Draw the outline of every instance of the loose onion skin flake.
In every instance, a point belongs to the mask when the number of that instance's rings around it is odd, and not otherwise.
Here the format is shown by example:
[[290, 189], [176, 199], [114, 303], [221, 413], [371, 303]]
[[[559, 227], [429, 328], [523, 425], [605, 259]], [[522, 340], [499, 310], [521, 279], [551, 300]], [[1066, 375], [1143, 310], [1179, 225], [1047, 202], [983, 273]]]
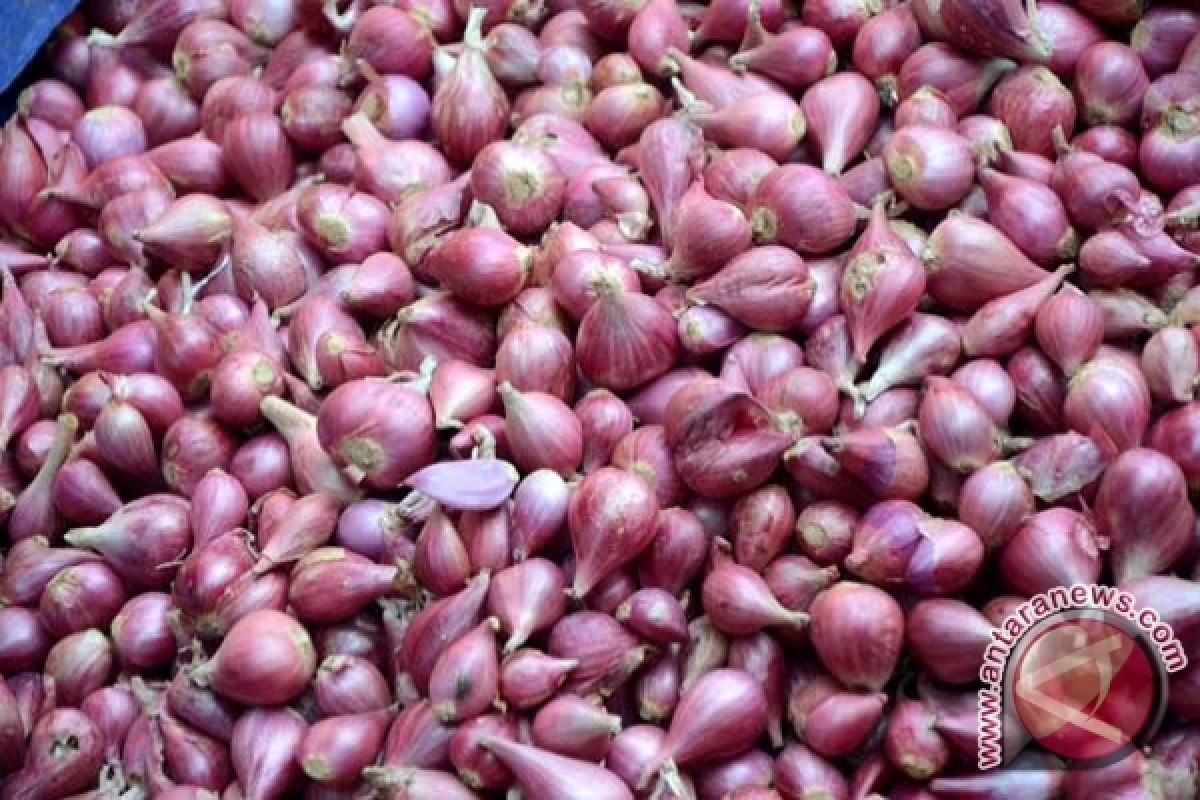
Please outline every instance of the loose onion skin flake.
[[0, 134], [0, 800], [177, 800], [390, 797], [423, 800], [1083, 800], [1200, 795], [1200, 668], [1169, 675], [1166, 721], [1121, 762], [1070, 770], [1031, 748], [1014, 770], [979, 771], [978, 677], [995, 632], [1033, 595], [1076, 584], [1110, 583], [1160, 615], [1190, 657], [1200, 657], [1200, 592], [1195, 501], [1200, 469], [1200, 14], [1190, 3], [1125, 0], [805, 0], [479, 0], [88, 0], [60, 26]]

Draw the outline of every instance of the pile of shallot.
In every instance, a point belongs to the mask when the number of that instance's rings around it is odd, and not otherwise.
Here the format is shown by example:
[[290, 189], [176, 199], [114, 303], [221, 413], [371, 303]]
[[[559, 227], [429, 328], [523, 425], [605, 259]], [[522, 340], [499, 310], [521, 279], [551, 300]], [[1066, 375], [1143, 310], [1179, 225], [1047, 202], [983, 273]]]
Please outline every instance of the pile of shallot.
[[1033, 746], [1014, 770], [977, 771], [979, 671], [990, 635], [1027, 598], [1056, 587], [1100, 582], [1130, 590], [1200, 658], [1200, 545], [1191, 493], [1200, 489], [1200, 11], [1188, 0], [1030, 0], [536, 0], [86, 0], [44, 50], [44, 70], [0, 132], [0, 800], [250, 800], [339, 798], [585, 800], [1184, 800], [1200, 793], [1200, 663], [1171, 676], [1168, 712], [1155, 737], [1104, 769], [1079, 769]]

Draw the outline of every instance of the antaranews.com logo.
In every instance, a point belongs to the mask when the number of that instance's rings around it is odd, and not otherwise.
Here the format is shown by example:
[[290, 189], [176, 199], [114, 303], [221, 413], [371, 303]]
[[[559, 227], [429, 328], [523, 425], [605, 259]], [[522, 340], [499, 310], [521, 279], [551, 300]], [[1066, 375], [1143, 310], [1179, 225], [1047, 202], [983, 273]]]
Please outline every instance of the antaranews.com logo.
[[1186, 668], [1188, 658], [1173, 631], [1152, 608], [1139, 608], [1131, 593], [1099, 584], [1055, 588], [1027, 600], [994, 631], [980, 670], [978, 764], [982, 771], [1008, 764], [1033, 741], [1053, 754], [1069, 759], [1076, 769], [1113, 763], [1152, 738], [1165, 715], [1167, 675]]

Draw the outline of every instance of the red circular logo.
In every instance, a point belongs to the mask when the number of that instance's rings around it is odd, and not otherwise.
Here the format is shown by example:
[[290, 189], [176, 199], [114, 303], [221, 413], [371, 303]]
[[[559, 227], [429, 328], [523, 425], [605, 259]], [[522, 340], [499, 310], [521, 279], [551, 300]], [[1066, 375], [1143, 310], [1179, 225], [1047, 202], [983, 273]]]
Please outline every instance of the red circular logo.
[[1010, 673], [1012, 696], [1017, 715], [1029, 735], [1050, 752], [1072, 759], [1089, 760], [1110, 756], [1131, 745], [1155, 712], [1157, 689], [1153, 665], [1140, 641], [1118, 626], [1099, 618], [1063, 619], [1036, 632]]

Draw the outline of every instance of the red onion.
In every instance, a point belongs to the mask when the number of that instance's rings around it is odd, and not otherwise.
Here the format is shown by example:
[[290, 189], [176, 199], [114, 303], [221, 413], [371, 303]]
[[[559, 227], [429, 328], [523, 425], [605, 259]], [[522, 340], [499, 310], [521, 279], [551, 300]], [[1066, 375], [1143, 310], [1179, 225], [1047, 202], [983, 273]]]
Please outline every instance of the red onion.
[[854, 751], [862, 745], [867, 735], [880, 721], [886, 696], [881, 693], [872, 694], [845, 692], [835, 682], [823, 675], [810, 676], [802, 672], [794, 678], [790, 695], [787, 699], [788, 715], [798, 735], [815, 751], [825, 756], [834, 757]]
[[839, 770], [831, 763], [802, 745], [794, 744], [784, 749], [777, 758], [775, 782], [780, 794], [787, 800], [801, 797], [813, 787], [817, 787], [831, 798], [842, 798], [849, 797], [846, 781]]
[[615, 150], [635, 142], [647, 125], [663, 115], [665, 100], [657, 88], [648, 83], [633, 82], [603, 88], [593, 98], [587, 109], [583, 122], [589, 131], [608, 148]]
[[[958, 127], [957, 116], [953, 109], [938, 90], [930, 88], [922, 88], [897, 105], [893, 117], [896, 128], [904, 128], [913, 125], [925, 125], [950, 129]], [[966, 133], [973, 132], [972, 124], [980, 117], [966, 117], [962, 126]], [[988, 146], [969, 138], [978, 157], [983, 158], [981, 152]]]
[[1035, 514], [1024, 524], [1001, 554], [999, 567], [1005, 583], [1021, 592], [1036, 593], [1054, 586], [1094, 581], [1099, 574], [1101, 563], [1095, 530], [1087, 519], [1070, 509], [1054, 508]]
[[836, 57], [828, 36], [821, 30], [801, 26], [773, 34], [761, 28], [761, 22], [754, 22], [751, 27], [756, 37], [761, 37], [761, 41], [752, 42], [752, 46], [741, 49], [730, 57], [730, 65], [736, 70], [753, 70], [775, 80], [791, 89], [802, 89], [825, 76], [836, 63]]
[[[502, 137], [508, 123], [509, 101], [487, 65], [481, 29], [486, 10], [474, 10], [470, 15], [464, 37], [465, 47], [448, 78], [433, 96], [432, 109], [432, 129], [448, 156], [454, 161], [469, 162], [489, 143]], [[461, 116], [469, 108], [469, 119]]]
[[885, 11], [867, 20], [854, 40], [852, 63], [859, 72], [874, 81], [881, 97], [886, 105], [893, 106], [898, 100], [896, 74], [906, 59], [921, 45], [921, 34], [913, 11], [906, 7], [897, 7]]
[[99, 731], [102, 738], [106, 759], [120, 758], [120, 750], [129, 729], [138, 713], [137, 702], [132, 692], [127, 689], [118, 687], [106, 687], [89, 695], [81, 704], [80, 709], [93, 723]]
[[706, 189], [713, 197], [736, 206], [745, 213], [750, 212], [755, 192], [763, 177], [778, 165], [774, 160], [759, 151], [748, 148], [736, 148], [713, 154], [703, 174]]
[[666, 435], [676, 460], [675, 466], [684, 482], [691, 488], [706, 496], [722, 498], [742, 493], [762, 484], [777, 465], [779, 457], [792, 439], [788, 434], [769, 430], [764, 409], [747, 395], [730, 389], [716, 379], [695, 380], [675, 394], [668, 405]]
[[863, 401], [869, 403], [894, 386], [912, 385], [931, 374], [943, 373], [957, 363], [961, 353], [960, 334], [951, 323], [931, 315], [916, 313], [896, 329], [881, 352], [879, 364], [868, 382], [861, 387]]
[[728, 312], [742, 323], [760, 330], [774, 331], [790, 329], [805, 317], [815, 288], [804, 261], [785, 247], [766, 246], [749, 250], [734, 258], [716, 274], [692, 287], [687, 295], [690, 300], [713, 304]]
[[210, 686], [220, 694], [243, 703], [277, 704], [286, 702], [301, 692], [316, 672], [315, 652], [308, 634], [294, 619], [276, 611], [256, 611], [239, 620], [229, 631], [211, 660], [196, 668], [193, 674], [193, 680]]
[[33, 537], [49, 537], [57, 535], [62, 528], [60, 514], [54, 503], [53, 487], [57, 474], [70, 453], [78, 426], [78, 419], [68, 413], [57, 418], [54, 439], [36, 475], [15, 497], [11, 504], [7, 526], [10, 539], [15, 542]]
[[1094, 437], [1105, 437], [1116, 450], [1124, 450], [1139, 444], [1148, 423], [1151, 402], [1148, 388], [1136, 362], [1128, 363], [1122, 354], [1102, 352], [1096, 358], [1082, 366], [1071, 379], [1064, 403], [1064, 418], [1069, 426]]
[[820, 593], [812, 603], [810, 635], [813, 645], [826, 668], [848, 687], [879, 691], [891, 676], [902, 647], [904, 635], [903, 613], [890, 596], [875, 587], [849, 582], [841, 582]]
[[468, 631], [476, 622], [487, 592], [490, 578], [485, 574], [472, 579], [465, 588], [430, 605], [414, 618], [404, 638], [407, 657], [407, 667], [418, 687], [427, 686], [430, 675], [438, 658], [447, 645]]
[[21, 434], [37, 419], [38, 413], [37, 389], [32, 377], [28, 371], [18, 366], [5, 366], [0, 369], [0, 386], [4, 387], [4, 401], [0, 408], [0, 446], [7, 450], [9, 442]]
[[379, 198], [394, 202], [402, 200], [409, 192], [424, 188], [432, 188], [448, 181], [451, 176], [450, 169], [444, 157], [430, 146], [416, 140], [390, 141], [360, 112], [345, 119], [341, 126], [346, 136], [354, 146], [356, 158], [356, 181], [361, 188], [376, 194]]
[[112, 644], [104, 634], [93, 628], [64, 636], [50, 648], [43, 667], [45, 678], [53, 682], [54, 699], [66, 707], [78, 707], [87, 695], [110, 682], [113, 671], [114, 661]]
[[713, 624], [722, 631], [734, 635], [749, 635], [769, 626], [804, 628], [810, 619], [807, 613], [789, 610], [775, 598], [766, 582], [753, 570], [735, 563], [717, 547], [713, 552], [714, 567], [703, 582], [703, 607]]
[[433, 451], [433, 418], [427, 400], [409, 387], [366, 379], [343, 384], [330, 394], [317, 417], [317, 436], [322, 446], [344, 470], [351, 471], [370, 486], [377, 488], [392, 487], [432, 460]]
[[404, 792], [405, 796], [416, 798], [446, 798], [446, 800], [469, 800], [478, 796], [452, 775], [444, 772], [416, 767], [397, 768], [384, 766], [378, 768], [370, 767], [365, 770], [367, 781], [383, 790], [389, 790], [395, 792]]
[[984, 615], [961, 601], [944, 598], [921, 600], [909, 612], [906, 622], [906, 638], [913, 653], [932, 676], [948, 683], [970, 683], [977, 680], [980, 667], [983, 662], [984, 652], [991, 640], [992, 625]]
[[26, 118], [40, 119], [63, 131], [70, 130], [84, 113], [83, 103], [72, 87], [58, 80], [48, 78], [33, 82], [18, 96], [17, 103], [19, 113]]
[[[725, 758], [739, 754], [750, 747], [766, 728], [767, 702], [762, 689], [746, 672], [733, 669], [721, 669], [708, 673], [685, 692], [672, 718], [670, 727], [657, 753], [644, 768], [638, 780], [639, 787], [646, 788], [658, 777], [668, 788], [681, 793], [678, 769], [698, 761]], [[717, 719], [725, 720], [725, 725], [714, 725]]]
[[628, 33], [630, 53], [644, 72], [657, 75], [668, 74], [670, 62], [666, 56], [670, 48], [688, 49], [689, 39], [687, 26], [674, 0], [647, 0], [633, 16]]
[[101, 525], [71, 530], [65, 537], [72, 544], [89, 547], [99, 552], [129, 585], [150, 588], [168, 585], [174, 571], [161, 569], [161, 565], [172, 562], [189, 547], [191, 539], [191, 531], [187, 516], [189, 504], [185, 500], [169, 495], [147, 495], [124, 506]]
[[[923, 259], [927, 267], [929, 293], [940, 302], [960, 310], [974, 310], [991, 300], [1031, 286], [1046, 277], [1047, 273], [1027, 258], [1001, 231], [985, 222], [966, 216], [950, 215], [931, 232]], [[969, 282], [960, 279], [969, 272], [973, 277]]]
[[415, 577], [424, 585], [441, 595], [451, 594], [461, 589], [470, 575], [471, 567], [469, 554], [455, 525], [441, 511], [435, 511], [426, 522], [416, 540], [413, 557]]
[[[736, 207], [713, 198], [706, 192], [702, 181], [698, 180], [680, 198], [673, 217], [673, 231], [679, 238], [666, 264], [654, 266], [652, 274], [665, 276], [680, 281], [706, 276], [715, 272], [729, 260], [749, 248], [752, 234], [745, 215]], [[635, 259], [634, 267], [641, 263], [641, 259]]]
[[805, 24], [819, 29], [828, 34], [835, 47], [842, 48], [854, 41], [858, 32], [867, 20], [875, 13], [869, 4], [860, 0], [821, 0], [805, 7], [802, 11], [802, 20]]
[[902, 197], [917, 207], [928, 210], [945, 209], [962, 199], [970, 187], [973, 161], [969, 146], [965, 139], [951, 131], [925, 125], [913, 125], [899, 130], [890, 137], [885, 148], [884, 157], [891, 183]]
[[507, 88], [522, 88], [536, 82], [538, 65], [542, 55], [542, 46], [536, 35], [528, 29], [512, 22], [501, 22], [490, 29], [485, 40], [488, 64], [494, 76]]
[[432, 38], [416, 16], [396, 8], [368, 9], [357, 18], [347, 39], [345, 57], [352, 64], [363, 60], [379, 73], [404, 75], [419, 80], [426, 78], [430, 68]]
[[823, 564], [833, 564], [839, 562], [850, 552], [852, 535], [857, 523], [857, 514], [848, 507], [832, 502], [821, 502], [810, 505], [801, 511], [797, 517], [795, 531], [797, 543], [803, 552], [817, 562]]
[[[980, 183], [987, 197], [989, 221], [1012, 240], [1025, 254], [1038, 264], [1045, 266], [1072, 259], [1077, 253], [1079, 240], [1067, 217], [1066, 210], [1056, 194], [1044, 185], [1020, 177], [1010, 176], [986, 167], [980, 174]], [[1038, 209], [1038, 218], [1044, 222], [1037, 226], [1028, 226], [1023, 215], [1033, 209]]]
[[174, 423], [163, 437], [161, 449], [162, 462], [162, 476], [170, 487], [188, 496], [208, 471], [213, 468], [226, 469], [234, 452], [234, 442], [230, 434], [213, 420], [198, 414], [187, 414]]
[[89, 562], [62, 569], [47, 585], [38, 605], [43, 624], [52, 635], [61, 637], [90, 628], [105, 628], [125, 602], [124, 588], [119, 577], [103, 563]]
[[1057, 74], [1065, 77], [1074, 74], [1082, 53], [1089, 47], [1105, 38], [1105, 32], [1092, 18], [1070, 5], [1058, 1], [1038, 4], [1036, 22], [1040, 32], [1050, 51], [1047, 66]]
[[259, 519], [258, 534], [261, 555], [255, 567], [255, 573], [260, 574], [281, 565], [287, 565], [301, 559], [328, 541], [332, 534], [337, 521], [338, 510], [334, 499], [321, 492], [316, 492], [298, 499], [289, 505], [287, 515], [276, 520]]
[[1036, 316], [1044, 302], [1056, 291], [1064, 276], [1073, 269], [1072, 265], [1065, 265], [1033, 285], [987, 303], [967, 321], [962, 330], [963, 348], [969, 354], [975, 356], [1000, 356], [1009, 354], [1019, 348], [1033, 327]]
[[114, 645], [123, 662], [143, 668], [153, 668], [169, 663], [176, 653], [177, 643], [171, 621], [172, 601], [169, 595], [159, 592], [148, 592], [133, 597], [122, 608], [112, 622], [111, 629]]
[[364, 64], [359, 64], [371, 83], [359, 97], [353, 109], [357, 112], [362, 112], [381, 133], [394, 140], [412, 139], [421, 135], [428, 125], [430, 113], [430, 99], [421, 85], [408, 76], [395, 74], [379, 75]]
[[497, 509], [487, 512], [466, 512], [461, 519], [464, 542], [467, 548], [473, 570], [498, 570], [507, 567], [511, 562], [510, 523], [507, 509]]
[[776, 92], [766, 92], [753, 95], [734, 105], [718, 110], [709, 110], [703, 106], [688, 108], [687, 117], [696, 123], [707, 136], [717, 143], [729, 147], [742, 147], [756, 149], [776, 160], [785, 160], [805, 135], [806, 121], [800, 107], [788, 97]]
[[308, 727], [306, 722], [296, 713], [288, 709], [276, 710], [251, 709], [241, 715], [234, 728], [230, 748], [233, 766], [245, 797], [249, 800], [265, 800], [283, 795], [293, 784], [299, 771], [295, 758]]
[[1200, 364], [1200, 354], [1196, 340], [1186, 328], [1166, 327], [1154, 333], [1147, 342], [1142, 354], [1142, 370], [1145, 375], [1150, 392], [1157, 399], [1168, 402], [1179, 403], [1189, 402], [1193, 396], [1193, 387]]
[[498, 572], [492, 582], [488, 600], [488, 608], [499, 620], [502, 627], [509, 635], [502, 652], [507, 655], [521, 647], [530, 636], [550, 627], [565, 610], [564, 594], [565, 580], [560, 571], [553, 563], [540, 558], [533, 558]]
[[237, 76], [220, 79], [206, 94], [201, 104], [202, 129], [205, 135], [219, 143], [224, 139], [224, 134], [232, 121], [245, 115], [273, 111], [277, 103], [277, 95], [271, 87], [254, 78]]
[[230, 20], [257, 43], [268, 46], [278, 45], [293, 28], [296, 21], [296, 3], [289, 0], [239, 0], [230, 3]]
[[5, 791], [15, 797], [63, 797], [84, 790], [93, 783], [104, 759], [103, 744], [99, 730], [82, 712], [68, 708], [49, 711], [39, 719], [31, 731], [24, 766], [5, 783]]
[[443, 462], [430, 465], [409, 476], [406, 483], [437, 501], [448, 508], [459, 510], [485, 511], [496, 507], [505, 501], [512, 492], [519, 476], [509, 463], [492, 458], [476, 458], [461, 462]]
[[657, 216], [664, 244], [670, 246], [673, 241], [676, 208], [699, 170], [701, 139], [693, 128], [671, 119], [654, 121], [644, 130], [638, 141], [637, 165]]
[[867, 80], [854, 73], [841, 73], [823, 79], [808, 89], [804, 95], [802, 106], [809, 131], [821, 155], [823, 168], [828, 173], [837, 175], [863, 150], [876, 125], [879, 113], [879, 101], [877, 93]]
[[586, 376], [604, 387], [618, 390], [636, 388], [661, 375], [672, 365], [678, 353], [678, 339], [673, 318], [661, 305], [648, 296], [621, 288], [610, 276], [598, 276], [592, 286], [598, 297], [584, 315], [577, 338], [577, 358], [581, 369]]
[[893, 711], [885, 734], [884, 747], [889, 760], [907, 775], [915, 780], [925, 780], [943, 771], [950, 758], [949, 746], [934, 729], [936, 714], [922, 701], [903, 701]]
[[280, 110], [280, 116], [284, 127], [294, 143], [306, 150], [319, 151], [333, 146], [341, 142], [341, 126], [351, 109], [351, 100], [346, 94], [333, 87], [297, 87], [288, 93]]
[[[994, 629], [1029, 595], [1110, 575], [1195, 649], [1191, 488], [1200, 486], [1199, 339], [1194, 108], [1200, 20], [1190, 8], [1101, 0], [1023, 6], [1015, 0], [923, 0], [884, 9], [863, 0], [813, 0], [790, 12], [774, 0], [488, 2], [475, 10], [462, 0], [201, 0], [89, 3], [63, 23], [47, 77], [25, 91], [0, 147], [0, 386], [0, 517], [12, 543], [0, 557], [0, 764], [11, 773], [0, 795], [102, 797], [135, 791], [166, 798], [388, 795], [460, 800], [512, 790], [534, 796], [730, 800], [1138, 793], [1148, 774], [1185, 786], [1196, 737], [1175, 727], [1109, 768], [1067, 775], [1035, 755], [1002, 776], [963, 771], [978, 757], [978, 704], [973, 693], [937, 687], [973, 683]], [[36, 783], [37, 726], [74, 703], [90, 718], [88, 769], [71, 787]], [[1173, 678], [1172, 718], [1183, 724], [1200, 708], [1194, 674]], [[904, 656], [911, 690], [893, 693]], [[61, 758], [39, 774], [75, 774]]]
[[306, 622], [327, 624], [342, 621], [352, 616], [369, 603], [393, 592], [410, 590], [413, 582], [408, 570], [376, 564], [363, 557], [340, 548], [320, 548], [308, 554], [298, 562], [292, 573], [288, 599], [297, 616]]
[[638, 640], [609, 615], [598, 612], [585, 611], [569, 614], [561, 619], [550, 632], [548, 648], [549, 655], [562, 659], [571, 659], [577, 661], [576, 667], [570, 674], [564, 687], [568, 691], [585, 694], [599, 690], [610, 692], [622, 684], [645, 663], [648, 657], [648, 647], [638, 645]]
[[686, 584], [698, 573], [706, 554], [707, 542], [699, 521], [692, 512], [682, 509], [674, 508], [660, 511], [656, 517], [654, 538], [640, 558], [638, 568], [639, 580], [643, 586], [654, 586], [672, 591], [676, 591]]
[[445, 722], [458, 722], [481, 713], [494, 701], [498, 688], [499, 667], [497, 663], [494, 635], [498, 622], [493, 618], [489, 618], [446, 648], [439, 657], [430, 680], [429, 694], [435, 714]]
[[564, 694], [543, 706], [533, 718], [531, 732], [534, 745], [559, 754], [578, 759], [591, 760], [602, 758], [608, 749], [612, 736], [621, 730], [620, 717], [605, 712], [602, 708], [582, 698]]
[[1096, 496], [1095, 505], [1098, 532], [1109, 539], [1115, 576], [1119, 583], [1160, 572], [1170, 567], [1189, 546], [1194, 526], [1194, 512], [1187, 499], [1186, 479], [1178, 466], [1167, 457], [1155, 451], [1137, 448], [1122, 453], [1105, 473]]
[[636, 558], [649, 543], [655, 532], [654, 517], [659, 508], [649, 485], [637, 475], [612, 468], [603, 468], [587, 476], [571, 497], [568, 509], [568, 521], [577, 560], [572, 592], [582, 598], [602, 579], [613, 571]]
[[325, 184], [310, 187], [302, 192], [297, 207], [297, 217], [301, 231], [307, 241], [329, 259], [339, 263], [359, 262], [378, 251], [385, 239], [387, 207], [373, 195], [353, 191], [348, 187]]
[[942, 4], [936, 13], [945, 28], [945, 35], [958, 46], [990, 56], [999, 56], [1023, 60], [1043, 60], [1049, 55], [1049, 47], [1042, 35], [1033, 8], [1027, 15], [1018, 2], [978, 2], [974, 0], [952, 0]]
[[264, 52], [241, 31], [225, 22], [213, 18], [193, 21], [179, 33], [171, 59], [177, 78], [195, 96], [201, 96], [220, 78], [250, 74], [258, 62], [266, 60]]
[[1023, 67], [1003, 77], [991, 95], [990, 111], [1008, 127], [1014, 144], [1018, 149], [1047, 156], [1054, 155], [1055, 149], [1052, 133], [1057, 127], [1066, 135], [1070, 135], [1075, 125], [1076, 113], [1075, 102], [1070, 92], [1052, 72], [1042, 67]]
[[36, 669], [42, 662], [50, 646], [50, 638], [36, 612], [17, 606], [0, 609], [0, 619], [5, 625], [0, 640], [0, 663], [6, 674], [15, 674], [23, 670]]
[[561, 530], [566, 519], [570, 489], [559, 474], [549, 469], [535, 470], [523, 479], [513, 495], [512, 520], [513, 560], [520, 561], [538, 552], [555, 538]]
[[1096, 154], [1107, 160], [1125, 167], [1132, 168], [1136, 165], [1138, 144], [1133, 135], [1126, 129], [1110, 125], [1102, 125], [1093, 127], [1077, 135], [1071, 142], [1072, 146]]
[[692, 57], [675, 47], [667, 51], [685, 88], [696, 95], [699, 100], [717, 109], [724, 109], [756, 94], [778, 90], [774, 83], [755, 74], [745, 73], [738, 74], [718, 63], [709, 63], [702, 59]]
[[137, 94], [133, 108], [144, 125], [148, 144], [154, 146], [185, 137], [200, 130], [200, 106], [174, 78], [156, 78], [142, 84]]
[[482, 747], [480, 741], [482, 737], [493, 735], [509, 741], [517, 741], [516, 727], [512, 718], [498, 715], [485, 715], [466, 722], [458, 728], [450, 742], [450, 759], [463, 782], [475, 789], [488, 790], [502, 789], [512, 782], [512, 773], [493, 754]]
[[524, 286], [532, 257], [530, 249], [522, 245], [502, 230], [489, 227], [463, 228], [451, 235], [429, 253], [427, 260], [428, 268], [452, 294], [461, 299], [479, 305], [502, 305], [512, 300]]
[[877, 205], [870, 224], [856, 245], [842, 277], [840, 300], [846, 316], [846, 324], [853, 346], [854, 358], [861, 363], [865, 362], [869, 350], [882, 335], [911, 314], [925, 288], [925, 272], [917, 260], [888, 228], [882, 205]]
[[485, 735], [479, 738], [479, 745], [490, 752], [511, 771], [522, 791], [533, 796], [581, 796], [588, 793], [605, 800], [632, 800], [633, 794], [618, 777], [606, 769], [587, 762], [556, 754], [528, 745], [520, 744], [507, 738], [493, 735]]
[[[783, 9], [781, 4], [772, 2], [756, 5], [733, 0], [726, 0], [711, 5], [700, 16], [700, 23], [696, 33], [698, 39], [702, 41], [718, 41], [735, 42], [744, 36], [748, 28], [776, 30], [783, 22]], [[752, 21], [747, 20], [747, 15], [753, 17]]]
[[140, 118], [129, 109], [118, 106], [100, 106], [82, 115], [72, 128], [72, 139], [82, 152], [90, 169], [122, 156], [136, 155], [144, 152], [148, 145], [145, 129]]
[[1145, 63], [1147, 71], [1154, 77], [1170, 72], [1175, 66], [1180, 66], [1189, 44], [1200, 29], [1200, 18], [1190, 9], [1169, 6], [1148, 10], [1131, 32], [1130, 43]]
[[258, 113], [242, 115], [232, 120], [226, 127], [223, 139], [223, 150], [225, 166], [233, 180], [252, 197], [262, 202], [279, 194], [290, 185], [294, 163], [294, 157], [281, 122], [266, 114]]
[[1075, 93], [1084, 118], [1089, 125], [1111, 124], [1127, 125], [1138, 117], [1149, 80], [1141, 60], [1133, 49], [1119, 42], [1106, 41], [1096, 43], [1083, 52], [1076, 67]]
[[531, 649], [522, 649], [505, 659], [501, 666], [500, 687], [500, 696], [515, 708], [524, 709], [537, 706], [555, 693], [578, 663], [575, 659], [557, 659]]
[[387, 709], [365, 713], [326, 717], [309, 726], [296, 750], [296, 758], [306, 776], [321, 784], [331, 786], [353, 786], [359, 781], [361, 772], [373, 762], [386, 734], [390, 713]]
[[980, 60], [971, 58], [952, 46], [942, 42], [931, 42], [917, 49], [903, 64], [898, 74], [899, 97], [906, 98], [925, 85], [941, 91], [961, 118], [976, 109], [1002, 75], [1012, 69], [1012, 63], [1004, 59]]
[[855, 216], [852, 203], [840, 184], [820, 171], [808, 166], [788, 164], [777, 168], [765, 176], [756, 190], [751, 222], [756, 239], [764, 243], [778, 242], [803, 253], [819, 254], [831, 251], [849, 239], [855, 229]]

